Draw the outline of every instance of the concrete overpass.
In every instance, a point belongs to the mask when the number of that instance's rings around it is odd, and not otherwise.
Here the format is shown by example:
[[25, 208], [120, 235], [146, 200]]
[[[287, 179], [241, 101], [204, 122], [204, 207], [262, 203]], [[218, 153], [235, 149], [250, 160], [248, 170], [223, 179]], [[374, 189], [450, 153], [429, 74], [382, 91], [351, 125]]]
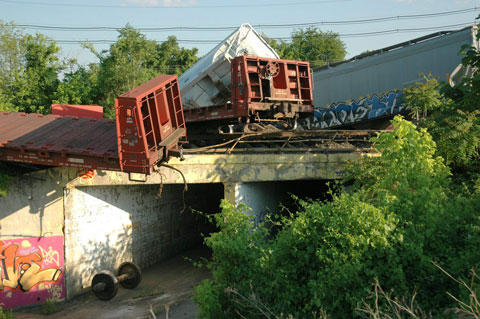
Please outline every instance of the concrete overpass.
[[[186, 155], [184, 160], [172, 159], [149, 176], [102, 170], [82, 170], [64, 167], [52, 168], [20, 174], [10, 182], [7, 197], [0, 197], [0, 253], [13, 245], [18, 245], [18, 256], [37, 251], [42, 258], [38, 263], [39, 269], [57, 269], [55, 276], [44, 282], [39, 282], [25, 292], [7, 290], [0, 286], [0, 295], [8, 292], [13, 304], [20, 304], [27, 295], [37, 296], [33, 303], [42, 303], [47, 298], [61, 299], [70, 298], [89, 288], [92, 275], [103, 269], [115, 270], [121, 262], [134, 260], [142, 269], [173, 255], [202, 243], [202, 235], [215, 230], [204, 218], [192, 212], [196, 210], [211, 213], [218, 211], [219, 202], [223, 197], [234, 203], [243, 202], [252, 208], [252, 213], [260, 218], [268, 211], [278, 210], [278, 203], [286, 199], [290, 192], [301, 196], [304, 188], [313, 193], [325, 191], [321, 187], [325, 180], [341, 179], [347, 163], [368, 154], [367, 150], [359, 149], [333, 153], [326, 150], [308, 153], [272, 153], [206, 154]], [[53, 261], [48, 258], [54, 255], [57, 259]], [[188, 192], [184, 188], [184, 184], [188, 185]], [[6, 275], [0, 272], [3, 279]]]

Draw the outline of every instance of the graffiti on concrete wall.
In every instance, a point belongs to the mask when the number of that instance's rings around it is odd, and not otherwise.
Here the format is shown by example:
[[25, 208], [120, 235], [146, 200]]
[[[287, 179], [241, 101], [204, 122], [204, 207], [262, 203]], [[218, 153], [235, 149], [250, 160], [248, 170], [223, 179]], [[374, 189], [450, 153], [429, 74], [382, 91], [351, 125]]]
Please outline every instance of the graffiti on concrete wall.
[[91, 169], [83, 168], [78, 168], [78, 175], [81, 179], [85, 180], [89, 179], [93, 179], [95, 176], [95, 170]]
[[362, 121], [395, 115], [407, 111], [408, 107], [403, 104], [401, 98], [401, 92], [389, 92], [380, 96], [374, 95], [370, 97], [362, 99], [358, 101], [345, 102], [333, 104], [328, 109], [316, 109], [313, 127], [318, 128], [327, 128], [357, 123]]
[[58, 301], [65, 298], [63, 244], [64, 236], [52, 236], [48, 237], [38, 237], [4, 240], [0, 240], [0, 302], [4, 308], [10, 308], [23, 305], [42, 303], [48, 300]]

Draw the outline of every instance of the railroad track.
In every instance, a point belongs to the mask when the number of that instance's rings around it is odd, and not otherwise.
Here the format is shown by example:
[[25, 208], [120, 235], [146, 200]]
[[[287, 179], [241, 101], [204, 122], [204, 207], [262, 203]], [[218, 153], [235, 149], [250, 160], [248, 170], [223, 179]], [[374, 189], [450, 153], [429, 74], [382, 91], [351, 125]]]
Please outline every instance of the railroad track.
[[240, 153], [304, 153], [308, 152], [331, 153], [372, 152], [373, 150], [370, 139], [383, 131], [373, 130], [308, 130], [306, 131], [277, 131], [238, 133], [201, 134], [188, 136], [189, 143], [184, 146], [184, 153], [193, 154], [204, 154], [219, 153], [223, 154]]

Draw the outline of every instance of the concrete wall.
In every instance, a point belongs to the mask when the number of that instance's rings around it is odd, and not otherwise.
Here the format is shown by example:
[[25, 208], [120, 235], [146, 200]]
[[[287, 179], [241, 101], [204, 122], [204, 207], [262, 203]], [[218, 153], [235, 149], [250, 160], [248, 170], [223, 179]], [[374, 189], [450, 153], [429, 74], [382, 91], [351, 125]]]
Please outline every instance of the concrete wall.
[[225, 185], [225, 198], [236, 205], [242, 203], [246, 205], [251, 209], [248, 213], [255, 216], [255, 223], [261, 222], [265, 215], [269, 213], [275, 212], [279, 209], [279, 205], [285, 198], [286, 192], [285, 187], [283, 187], [281, 183], [269, 182], [258, 182], [256, 183], [229, 183]]
[[[18, 173], [10, 183], [7, 196], [0, 198], [0, 253], [4, 258], [0, 264], [0, 301], [7, 308], [29, 304], [42, 303], [49, 299], [60, 300], [65, 298], [64, 271], [64, 259], [63, 242], [64, 244], [63, 187], [65, 181], [70, 179], [71, 170], [59, 169], [50, 169], [36, 172], [22, 174]], [[16, 263], [20, 263], [19, 267], [15, 267]], [[20, 273], [20, 267], [24, 272]]]
[[[53, 168], [27, 174], [20, 174], [12, 182], [7, 196], [0, 198], [0, 253], [7, 257], [0, 262], [0, 301], [10, 307], [26, 304], [42, 303], [49, 299], [59, 300], [76, 295], [89, 285], [94, 274], [103, 269], [115, 271], [120, 263], [132, 260], [144, 268], [202, 242], [201, 232], [208, 233], [214, 229], [202, 218], [190, 212], [189, 208], [207, 212], [217, 212], [220, 199], [225, 196], [233, 202], [246, 202], [260, 218], [268, 211], [275, 211], [288, 194], [298, 189], [298, 184], [293, 186], [282, 180], [339, 178], [345, 162], [359, 158], [361, 154], [294, 154], [284, 155], [272, 154], [263, 156], [235, 155], [226, 156], [212, 155], [188, 156], [185, 162], [170, 162], [184, 172], [189, 188], [189, 192], [183, 193], [183, 180], [177, 172], [170, 170], [161, 170], [149, 176], [146, 182], [131, 181], [128, 174], [116, 172], [90, 171], [79, 173], [77, 169]], [[13, 266], [15, 258], [21, 258], [28, 271], [22, 274]], [[300, 181], [302, 186], [309, 181]], [[271, 181], [250, 183], [252, 181]], [[162, 195], [157, 197], [161, 189]]]
[[[208, 232], [212, 227], [203, 217], [191, 212], [190, 208], [206, 212], [218, 211], [220, 198], [223, 198], [223, 186], [218, 184], [189, 185], [189, 192], [183, 192], [183, 185], [106, 186], [79, 187], [68, 189], [65, 199], [65, 248], [68, 298], [81, 292], [83, 288], [89, 287], [92, 278], [96, 272], [105, 269], [116, 272], [117, 267], [124, 261], [134, 261], [143, 269], [172, 255], [202, 243], [201, 232]], [[161, 197], [156, 196], [162, 188]]]
[[328, 189], [326, 185], [327, 181], [323, 180], [311, 180], [309, 181], [267, 182], [245, 183], [229, 183], [225, 184], [225, 198], [236, 205], [242, 203], [246, 205], [251, 209], [248, 213], [256, 217], [254, 220], [257, 224], [262, 221], [266, 214], [271, 213], [280, 213], [284, 207], [294, 212], [297, 207], [295, 201], [292, 197], [292, 194], [300, 198], [325, 199], [326, 190]]

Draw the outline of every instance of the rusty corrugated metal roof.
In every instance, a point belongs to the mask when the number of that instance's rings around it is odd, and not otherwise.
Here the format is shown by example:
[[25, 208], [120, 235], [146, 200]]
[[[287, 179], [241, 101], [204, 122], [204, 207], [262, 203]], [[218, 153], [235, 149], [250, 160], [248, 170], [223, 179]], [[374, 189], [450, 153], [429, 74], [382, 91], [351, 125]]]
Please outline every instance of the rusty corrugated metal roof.
[[17, 113], [0, 112], [0, 148], [11, 148], [32, 151], [65, 152], [63, 153], [103, 157], [118, 157], [116, 129], [116, 125], [115, 120], [105, 119], [98, 120], [85, 118], [79, 118], [67, 116], [63, 117], [54, 115], [48, 115]]

